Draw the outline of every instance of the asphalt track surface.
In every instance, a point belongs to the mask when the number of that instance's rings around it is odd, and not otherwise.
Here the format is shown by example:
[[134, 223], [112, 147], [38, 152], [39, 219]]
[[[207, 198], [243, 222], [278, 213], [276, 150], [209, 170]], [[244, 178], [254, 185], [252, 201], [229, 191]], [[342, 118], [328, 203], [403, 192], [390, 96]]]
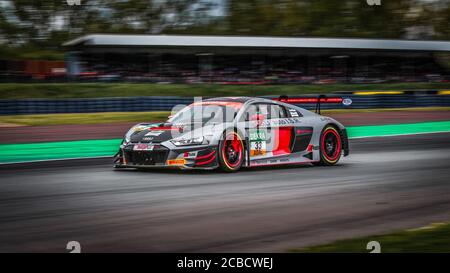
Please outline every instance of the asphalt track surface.
[[66, 252], [65, 247], [68, 241], [79, 241], [83, 252], [282, 252], [292, 248], [330, 242], [339, 239], [389, 232], [400, 229], [416, 228], [435, 222], [449, 221], [450, 213], [450, 134], [427, 134], [421, 135], [351, 140], [352, 154], [333, 167], [296, 166], [251, 169], [231, 174], [213, 172], [161, 170], [156, 171], [112, 170], [108, 159], [63, 161], [48, 163], [18, 164], [0, 167], [0, 252]]

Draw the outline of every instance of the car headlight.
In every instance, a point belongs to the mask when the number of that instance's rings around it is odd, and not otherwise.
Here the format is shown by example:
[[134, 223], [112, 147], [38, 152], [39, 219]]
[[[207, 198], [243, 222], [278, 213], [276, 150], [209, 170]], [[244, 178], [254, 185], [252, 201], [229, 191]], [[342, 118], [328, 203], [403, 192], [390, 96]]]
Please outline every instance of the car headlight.
[[194, 145], [198, 145], [203, 144], [203, 143], [205, 139], [202, 135], [201, 137], [197, 137], [188, 139], [175, 139], [171, 141], [175, 146], [183, 146]]
[[135, 131], [131, 129], [132, 130], [129, 130], [126, 134], [124, 138], [124, 143], [126, 143], [130, 142], [130, 139], [132, 135]]

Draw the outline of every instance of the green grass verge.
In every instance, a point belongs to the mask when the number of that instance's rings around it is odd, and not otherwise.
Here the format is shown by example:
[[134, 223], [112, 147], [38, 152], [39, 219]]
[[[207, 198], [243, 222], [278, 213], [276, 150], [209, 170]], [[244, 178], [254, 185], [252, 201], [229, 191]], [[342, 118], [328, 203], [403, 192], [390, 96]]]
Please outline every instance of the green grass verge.
[[58, 125], [81, 124], [95, 124], [102, 123], [125, 122], [134, 122], [155, 121], [166, 120], [170, 113], [171, 112], [103, 112], [101, 113], [88, 113], [66, 114], [47, 114], [25, 115], [18, 115], [0, 116], [0, 124], [26, 125], [30, 126], [49, 125]]
[[57, 83], [51, 84], [45, 83], [31, 83], [27, 84], [11, 83], [0, 84], [0, 99], [50, 98], [87, 98], [110, 97], [155, 96], [250, 96], [290, 94], [316, 94], [337, 91], [385, 90], [440, 89], [446, 89], [450, 88], [450, 83], [408, 83], [386, 84], [343, 84], [321, 85], [234, 85], [204, 84], [195, 84], [191, 85], [183, 84], [156, 84], [134, 83]]
[[366, 249], [367, 243], [371, 241], [378, 241], [381, 246], [381, 253], [450, 253], [450, 224], [446, 223], [441, 224], [435, 224], [425, 227], [417, 229], [396, 232], [384, 235], [378, 235], [352, 239], [338, 241], [330, 244], [298, 249], [290, 249], [289, 252], [304, 253], [366, 253], [371, 251]]
[[[31, 161], [90, 157], [111, 156], [117, 152], [120, 143], [122, 139], [108, 139], [106, 140], [94, 140], [72, 141], [57, 142], [37, 143], [15, 144], [0, 144], [0, 163], [28, 162]], [[429, 122], [409, 124], [391, 125], [361, 126], [347, 127], [349, 138], [365, 137], [382, 136], [423, 133], [442, 132], [450, 132], [450, 121], [445, 121], [441, 122]]]

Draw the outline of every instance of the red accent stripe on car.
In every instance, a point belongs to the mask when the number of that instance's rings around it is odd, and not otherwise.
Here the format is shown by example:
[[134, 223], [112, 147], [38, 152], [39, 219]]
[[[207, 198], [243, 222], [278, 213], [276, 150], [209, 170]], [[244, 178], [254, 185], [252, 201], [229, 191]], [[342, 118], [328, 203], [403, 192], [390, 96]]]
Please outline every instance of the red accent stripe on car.
[[296, 134], [308, 134], [313, 132], [313, 130], [302, 130], [298, 129], [297, 131], [296, 129]]
[[205, 159], [210, 157], [211, 156], [215, 153], [215, 150], [212, 151], [212, 152], [206, 155], [201, 156], [197, 156], [196, 159], [197, 160]]
[[163, 131], [178, 130], [180, 129], [180, 127], [166, 126], [162, 126], [160, 127], [155, 127], [148, 129], [151, 131]]
[[[303, 98], [292, 98], [282, 99], [276, 98], [272, 100], [279, 101], [280, 101], [288, 103], [317, 103], [319, 99], [317, 98], [310, 98], [307, 97]], [[336, 97], [332, 97], [328, 98], [321, 98], [320, 101], [322, 103], [342, 103], [343, 99], [344, 98]]]
[[275, 142], [273, 148], [272, 154], [275, 156], [276, 155], [289, 154], [290, 152], [290, 148], [292, 127], [281, 127], [275, 130]]
[[200, 162], [196, 162], [196, 164], [194, 165], [198, 166], [205, 165], [211, 163], [214, 159], [215, 161], [216, 156], [215, 154], [212, 158], [205, 161]]

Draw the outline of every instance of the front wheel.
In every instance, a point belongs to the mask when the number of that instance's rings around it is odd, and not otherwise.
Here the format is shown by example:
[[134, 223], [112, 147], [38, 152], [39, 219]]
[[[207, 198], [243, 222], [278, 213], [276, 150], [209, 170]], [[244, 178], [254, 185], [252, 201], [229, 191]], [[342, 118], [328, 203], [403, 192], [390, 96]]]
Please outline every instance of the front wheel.
[[319, 165], [323, 165], [328, 166], [335, 165], [339, 160], [341, 156], [342, 152], [342, 143], [341, 138], [339, 132], [335, 127], [331, 126], [326, 126], [323, 131], [321, 135], [320, 142], [320, 160]]
[[218, 149], [219, 158], [219, 162], [220, 168], [224, 171], [229, 172], [233, 172], [238, 171], [241, 167], [243, 163], [244, 159], [244, 147], [242, 139], [237, 132], [229, 132], [224, 135], [223, 140], [220, 141]]

